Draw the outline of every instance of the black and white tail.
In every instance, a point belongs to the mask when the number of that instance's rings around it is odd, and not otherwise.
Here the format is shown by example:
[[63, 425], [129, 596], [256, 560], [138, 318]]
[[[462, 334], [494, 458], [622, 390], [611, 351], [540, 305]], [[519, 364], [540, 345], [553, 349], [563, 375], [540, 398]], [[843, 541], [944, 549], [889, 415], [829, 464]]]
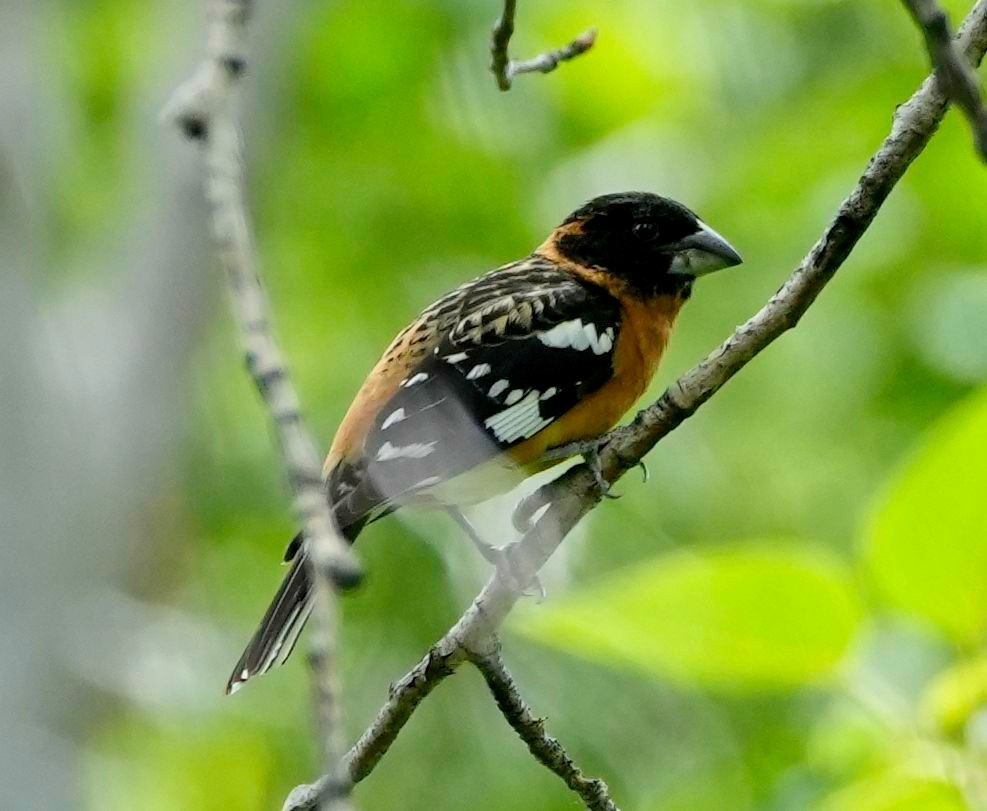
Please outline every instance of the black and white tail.
[[227, 685], [227, 694], [233, 694], [251, 677], [265, 673], [273, 667], [284, 663], [290, 655], [312, 609], [312, 591], [308, 563], [303, 550], [299, 549], [294, 556], [291, 567], [236, 666]]
[[[226, 690], [228, 694], [236, 692], [248, 679], [265, 673], [288, 659], [311, 612], [313, 598], [309, 567], [302, 540], [302, 533], [298, 533], [289, 545], [285, 557], [291, 566], [255, 632], [239, 660], [228, 682]], [[347, 541], [352, 544], [364, 526], [370, 521], [383, 516], [392, 508], [381, 507], [382, 497], [371, 486], [355, 487], [346, 497], [338, 500], [332, 509], [338, 529]], [[338, 466], [330, 475], [330, 487], [336, 477], [344, 474], [347, 470]]]

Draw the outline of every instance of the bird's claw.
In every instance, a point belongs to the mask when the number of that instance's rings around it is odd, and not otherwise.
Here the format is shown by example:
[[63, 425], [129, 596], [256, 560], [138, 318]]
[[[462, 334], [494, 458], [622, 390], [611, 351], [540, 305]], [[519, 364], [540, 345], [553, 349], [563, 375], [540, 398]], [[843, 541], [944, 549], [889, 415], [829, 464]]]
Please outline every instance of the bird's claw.
[[514, 552], [521, 547], [517, 541], [500, 547], [495, 547], [501, 558], [496, 566], [499, 573], [507, 579], [513, 589], [519, 592], [522, 596], [535, 598], [537, 603], [543, 602], [547, 598], [547, 593], [538, 575], [534, 575], [525, 582], [525, 578], [521, 575], [519, 562], [515, 559]]
[[[580, 453], [583, 457], [584, 463], [592, 475], [597, 489], [602, 497], [614, 500], [619, 499], [622, 495], [610, 492], [611, 484], [603, 475], [600, 454], [600, 449], [604, 441], [602, 437], [592, 440], [576, 442], [550, 449], [545, 458], [550, 460], [567, 458]], [[643, 458], [635, 465], [641, 468], [643, 476], [643, 482], [647, 483], [650, 479], [650, 472]], [[531, 519], [521, 509], [524, 504], [523, 500], [514, 514], [517, 519], [519, 511], [524, 519]], [[525, 529], [515, 519], [515, 526], [520, 532], [530, 527], [530, 520], [526, 520]]]
[[545, 460], [558, 460], [567, 459], [575, 455], [582, 455], [584, 463], [592, 475], [597, 489], [602, 497], [613, 499], [619, 498], [619, 495], [610, 493], [610, 483], [603, 477], [599, 451], [604, 441], [603, 437], [570, 443], [550, 449], [545, 455]]
[[526, 588], [522, 591], [522, 595], [526, 597], [533, 598], [537, 604], [543, 603], [547, 598], [547, 592], [539, 576], [535, 575], [533, 579]]
[[611, 484], [603, 475], [602, 470], [602, 466], [599, 453], [599, 443], [582, 451], [584, 462], [592, 475], [597, 489], [600, 495], [604, 498], [615, 500], [619, 499], [622, 495], [610, 492], [611, 488]]

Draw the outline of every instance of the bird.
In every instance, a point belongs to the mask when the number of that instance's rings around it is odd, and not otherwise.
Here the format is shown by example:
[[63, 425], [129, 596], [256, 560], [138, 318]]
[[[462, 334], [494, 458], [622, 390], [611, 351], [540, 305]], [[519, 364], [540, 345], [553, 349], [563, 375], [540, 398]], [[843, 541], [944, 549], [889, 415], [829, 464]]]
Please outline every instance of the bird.
[[[598, 196], [576, 209], [528, 256], [474, 278], [435, 301], [394, 338], [360, 388], [338, 428], [324, 463], [324, 489], [339, 532], [352, 544], [367, 524], [404, 507], [445, 508], [475, 538], [459, 509], [511, 490], [520, 479], [580, 454], [591, 464], [600, 436], [613, 427], [645, 391], [655, 373], [679, 313], [699, 277], [743, 262], [731, 244], [683, 204], [650, 192], [632, 191]], [[287, 660], [312, 608], [312, 586], [301, 533], [292, 540], [284, 559], [292, 565], [227, 683], [228, 693]]]

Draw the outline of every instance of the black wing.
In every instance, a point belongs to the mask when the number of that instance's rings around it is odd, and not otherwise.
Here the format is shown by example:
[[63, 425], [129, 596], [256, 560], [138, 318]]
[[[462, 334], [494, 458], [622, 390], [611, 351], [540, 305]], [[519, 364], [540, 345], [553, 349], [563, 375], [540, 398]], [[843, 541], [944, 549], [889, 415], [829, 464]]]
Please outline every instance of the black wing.
[[[342, 465], [330, 474], [329, 493], [343, 526], [386, 510], [401, 497], [425, 491], [460, 474], [536, 434], [613, 376], [613, 351], [620, 327], [620, 304], [604, 290], [585, 283], [541, 257], [533, 257], [478, 278], [455, 292], [459, 307], [437, 346], [414, 367], [378, 415], [364, 442], [362, 458], [357, 465]], [[448, 308], [449, 296], [441, 301]]]

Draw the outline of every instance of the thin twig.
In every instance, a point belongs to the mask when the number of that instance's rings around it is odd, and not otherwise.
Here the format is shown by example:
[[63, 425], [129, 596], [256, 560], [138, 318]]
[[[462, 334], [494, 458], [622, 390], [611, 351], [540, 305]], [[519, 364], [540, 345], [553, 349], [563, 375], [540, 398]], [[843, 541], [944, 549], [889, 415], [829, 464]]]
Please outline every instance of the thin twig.
[[535, 759], [562, 779], [570, 789], [578, 795], [590, 811], [620, 811], [609, 795], [609, 790], [605, 782], [599, 779], [587, 777], [573, 761], [559, 741], [546, 733], [544, 719], [536, 717], [525, 700], [502, 659], [499, 642], [494, 637], [484, 652], [469, 651], [467, 655], [483, 676], [503, 716], [525, 744]]
[[586, 52], [594, 45], [597, 35], [596, 28], [588, 29], [564, 46], [525, 60], [512, 60], [509, 56], [508, 47], [514, 31], [514, 23], [516, 11], [516, 0], [504, 0], [503, 12], [494, 25], [491, 42], [491, 69], [495, 76], [499, 89], [503, 91], [509, 90], [516, 75], [535, 72], [550, 73], [562, 62], [570, 60]]
[[[948, 100], [932, 76], [896, 112], [891, 131], [817, 243], [771, 300], [706, 358], [667, 389], [655, 403], [639, 413], [631, 425], [612, 431], [600, 453], [603, 474], [611, 483], [638, 464], [651, 448], [692, 414], [762, 350], [796, 324], [844, 262], [862, 235], [866, 232], [890, 191], [933, 136], [948, 106]], [[497, 570], [452, 629], [431, 650], [442, 652], [444, 669], [432, 673], [423, 667], [428, 657], [396, 684], [375, 722], [343, 760], [353, 781], [365, 778], [387, 750], [422, 699], [473, 650], [482, 651], [533, 578], [576, 523], [600, 501], [599, 492], [592, 473], [579, 464], [548, 485], [537, 502], [550, 507], [512, 550], [512, 573]], [[966, 19], [958, 37], [959, 48], [970, 63], [978, 66], [987, 50], [987, 0], [978, 0]], [[324, 781], [296, 789], [283, 811], [304, 811], [313, 807]]]
[[[236, 88], [246, 68], [246, 31], [251, 9], [250, 0], [210, 0], [207, 57], [192, 78], [177, 89], [163, 114], [179, 126], [186, 137], [201, 144], [205, 170], [206, 195], [211, 207], [213, 234], [226, 274], [236, 322], [249, 371], [276, 428], [283, 463], [293, 494], [294, 506], [304, 532], [315, 585], [315, 617], [311, 656], [317, 713], [326, 754], [327, 773], [334, 774], [341, 754], [338, 695], [335, 671], [336, 612], [334, 583], [341, 588], [357, 584], [361, 571], [349, 547], [336, 531], [324, 492], [316, 446], [301, 419], [299, 400], [272, 329], [269, 303], [257, 265], [245, 198], [242, 150], [234, 106]], [[326, 808], [346, 808], [345, 797], [334, 793], [326, 798]]]
[[987, 108], [984, 104], [980, 83], [975, 71], [959, 51], [951, 33], [948, 16], [935, 0], [902, 0], [914, 21], [922, 32], [937, 80], [945, 93], [965, 114], [973, 131], [975, 145], [982, 159], [987, 160]]

